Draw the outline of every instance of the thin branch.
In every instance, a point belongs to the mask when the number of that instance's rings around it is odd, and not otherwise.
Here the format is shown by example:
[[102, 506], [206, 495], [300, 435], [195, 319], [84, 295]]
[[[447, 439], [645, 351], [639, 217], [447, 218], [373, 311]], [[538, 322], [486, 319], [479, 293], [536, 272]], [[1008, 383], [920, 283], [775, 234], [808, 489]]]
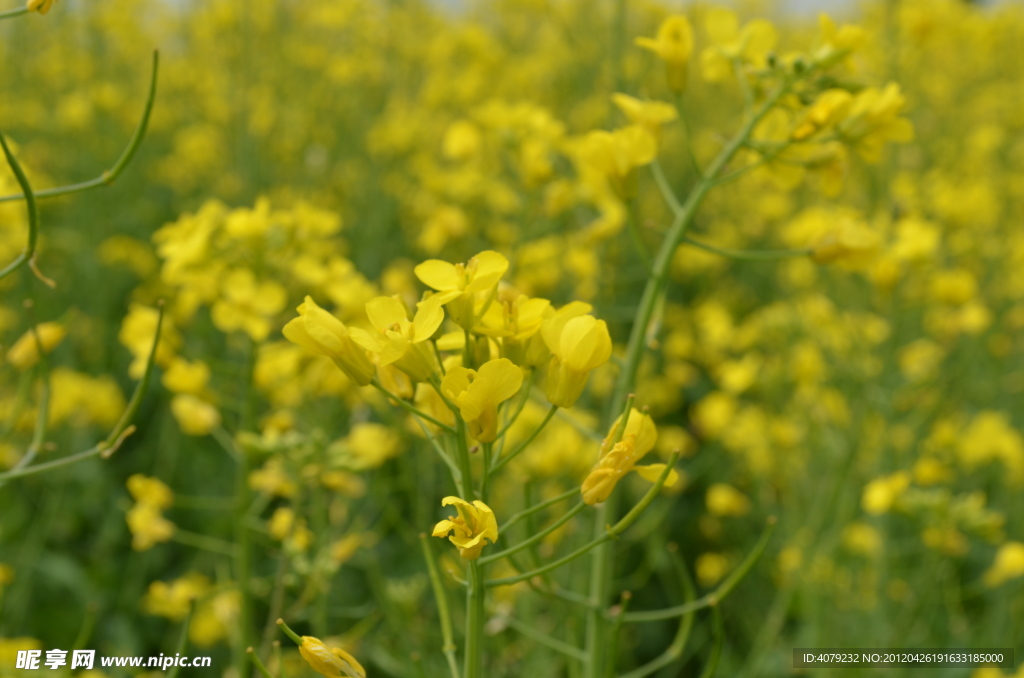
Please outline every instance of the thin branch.
[[[102, 172], [98, 177], [83, 182], [41, 190], [35, 193], [35, 198], [47, 198], [79, 192], [106, 185], [112, 185], [135, 155], [145, 135], [156, 97], [159, 56], [158, 51], [154, 51], [149, 89], [142, 117], [139, 122], [128, 145], [111, 168]], [[26, 190], [23, 194], [13, 194], [0, 197], [0, 203], [29, 198]]]
[[113, 455], [120, 447], [126, 438], [137, 429], [130, 423], [137, 412], [149, 383], [160, 337], [164, 313], [164, 304], [160, 302], [156, 331], [143, 375], [122, 415], [108, 437], [91, 448], [79, 453], [48, 462], [0, 474], [0, 483], [12, 479], [32, 475], [79, 462], [95, 456], [100, 456], [105, 459]]
[[766, 250], [740, 250], [720, 247], [696, 240], [688, 236], [684, 236], [681, 242], [706, 251], [725, 257], [739, 260], [756, 261], [767, 261], [808, 256], [814, 252], [812, 248]]
[[775, 516], [770, 516], [767, 521], [767, 526], [758, 542], [738, 568], [717, 588], [712, 592], [694, 601], [677, 606], [660, 610], [632, 612], [625, 615], [625, 622], [643, 622], [663, 620], [690, 613], [703, 608], [716, 606], [729, 595], [749, 572], [764, 553], [777, 522]]

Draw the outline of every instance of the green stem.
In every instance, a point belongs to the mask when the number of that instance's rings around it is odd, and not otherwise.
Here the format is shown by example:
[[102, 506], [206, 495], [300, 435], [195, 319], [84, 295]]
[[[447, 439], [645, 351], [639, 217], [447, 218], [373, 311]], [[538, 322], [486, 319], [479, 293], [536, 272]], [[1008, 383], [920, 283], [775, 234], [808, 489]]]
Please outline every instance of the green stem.
[[401, 407], [416, 416], [421, 418], [450, 433], [454, 433], [455, 429], [420, 410], [389, 391], [375, 378], [371, 382], [372, 385]]
[[13, 18], [27, 13], [30, 11], [25, 7], [21, 7], [16, 9], [0, 12], [0, 20], [8, 19]]
[[545, 509], [570, 497], [580, 493], [579, 488], [574, 488], [553, 498], [540, 503], [513, 515], [499, 528], [499, 533], [504, 532], [519, 521], [528, 516]]
[[[555, 570], [587, 553], [598, 546], [615, 539], [633, 524], [641, 514], [650, 504], [661, 490], [679, 456], [678, 451], [672, 453], [657, 481], [637, 504], [618, 522], [614, 526], [605, 527], [601, 535], [567, 555], [536, 569], [513, 576], [499, 579], [489, 580], [486, 583], [488, 587], [496, 587], [509, 585], [528, 580], [536, 576]], [[598, 610], [597, 614], [603, 616], [602, 611]]]
[[271, 674], [252, 647], [248, 647], [246, 651], [255, 667], [263, 678], [273, 678], [272, 674]]
[[484, 567], [475, 561], [470, 561], [469, 566], [469, 585], [467, 589], [466, 642], [464, 661], [464, 678], [481, 678], [483, 674], [482, 649], [481, 645], [484, 619], [484, 598], [486, 589], [483, 574]]
[[740, 565], [712, 592], [698, 599], [674, 607], [658, 610], [633, 612], [625, 615], [625, 622], [645, 622], [662, 620], [688, 614], [706, 607], [714, 607], [727, 597], [746, 576], [764, 553], [777, 523], [775, 516], [770, 516], [767, 521], [767, 525], [758, 542]]
[[426, 533], [420, 533], [420, 540], [427, 566], [440, 619], [443, 642], [442, 651], [446, 658], [452, 678], [459, 678], [459, 672], [456, 659], [456, 648], [453, 635], [451, 619], [446, 592], [442, 583], [434, 554], [427, 537]]
[[537, 642], [578, 661], [584, 661], [586, 656], [583, 650], [558, 639], [552, 637], [546, 633], [538, 630], [529, 624], [520, 621], [512, 617], [506, 617], [505, 620], [511, 628], [516, 630], [523, 635]]
[[184, 545], [224, 555], [230, 556], [234, 554], [234, 546], [230, 543], [223, 540], [192, 532], [179, 529], [176, 529], [172, 538], [175, 541]]
[[26, 247], [18, 257], [0, 271], [0, 279], [9, 275], [33, 259], [38, 238], [39, 220], [35, 194], [24, 172], [16, 158], [9, 148], [4, 136], [0, 133], [0, 142], [5, 158], [21, 188], [26, 202], [29, 232]]
[[471, 502], [476, 498], [473, 483], [472, 465], [466, 435], [466, 426], [460, 415], [456, 415], [457, 424], [456, 431], [454, 436], [456, 440], [458, 461], [462, 480], [462, 491], [464, 495], [462, 498]]
[[493, 474], [499, 470], [527, 448], [541, 432], [554, 415], [558, 409], [558, 405], [552, 405], [545, 417], [537, 428], [532, 432], [530, 436], [513, 451], [495, 460], [490, 468], [489, 473]]
[[[179, 655], [184, 653], [188, 645], [190, 625], [194, 610], [194, 603], [190, 603], [188, 612], [182, 623], [177, 645], [174, 651]], [[180, 665], [174, 665], [168, 674], [168, 678], [177, 678], [181, 668]]]
[[[674, 219], [655, 259], [651, 276], [644, 288], [628, 341], [625, 361], [619, 376], [611, 403], [611, 412], [618, 411], [627, 394], [633, 389], [646, 343], [645, 336], [656, 306], [667, 284], [671, 261], [675, 251], [685, 235], [705, 197], [716, 184], [716, 179], [748, 139], [757, 125], [785, 93], [792, 83], [786, 78], [745, 121], [736, 135], [717, 156], [678, 210], [674, 210]], [[606, 645], [604, 641], [606, 619], [601, 611], [595, 608], [587, 616], [587, 646], [588, 660], [584, 667], [584, 678], [602, 678]], [[612, 563], [615, 551], [608, 545], [603, 545], [592, 560], [590, 593], [592, 602], [597, 606], [603, 605], [610, 595]], [[603, 534], [609, 511], [606, 503], [595, 518], [595, 535]]]
[[108, 458], [117, 451], [123, 442], [136, 428], [130, 423], [140, 405], [142, 396], [147, 388], [150, 380], [161, 331], [163, 318], [163, 304], [160, 303], [156, 331], [143, 375], [121, 417], [108, 437], [103, 441], [85, 451], [45, 463], [9, 471], [0, 475], [0, 484], [8, 480], [40, 473], [79, 462], [97, 456]]
[[[79, 192], [106, 185], [112, 185], [134, 156], [140, 145], [146, 132], [156, 96], [159, 55], [155, 50], [153, 56], [151, 76], [149, 90], [143, 114], [128, 145], [113, 166], [94, 179], [74, 184], [41, 190], [35, 194], [35, 198], [46, 198]], [[0, 196], [0, 203], [29, 198], [29, 193], [22, 184], [24, 193]], [[6, 18], [0, 14], [0, 19]]]
[[516, 553], [542, 540], [560, 527], [586, 507], [586, 503], [580, 502], [568, 512], [553, 523], [548, 527], [520, 543], [503, 551], [479, 559], [480, 564], [487, 564], [499, 560]]
[[[676, 634], [668, 648], [658, 657], [626, 674], [621, 678], [644, 678], [679, 660], [684, 650], [693, 626], [695, 616], [692, 612], [682, 616]], [[685, 603], [692, 602], [695, 596], [695, 588], [688, 571], [674, 544], [671, 544], [670, 550], [673, 563], [682, 582]], [[624, 621], [625, 615], [620, 617]]]
[[302, 638], [291, 629], [283, 620], [279, 618], [275, 622], [287, 636], [297, 645], [301, 646], [303, 642]]
[[740, 260], [759, 261], [766, 261], [807, 256], [813, 252], [812, 248], [765, 250], [739, 250], [719, 247], [696, 240], [688, 236], [684, 236], [682, 242], [697, 248], [729, 258]]

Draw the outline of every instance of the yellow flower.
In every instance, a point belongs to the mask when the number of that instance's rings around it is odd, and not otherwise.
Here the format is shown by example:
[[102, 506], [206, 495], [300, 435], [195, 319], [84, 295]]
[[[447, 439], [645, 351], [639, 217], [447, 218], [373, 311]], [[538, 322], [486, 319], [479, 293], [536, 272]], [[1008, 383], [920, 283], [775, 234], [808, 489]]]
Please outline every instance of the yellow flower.
[[834, 21], [827, 15], [823, 13], [819, 15], [819, 23], [821, 32], [817, 46], [813, 53], [813, 57], [824, 69], [842, 60], [852, 52], [856, 50], [866, 41], [867, 35], [863, 28], [855, 25], [844, 25], [837, 28]]
[[158, 509], [167, 509], [173, 504], [173, 493], [167, 485], [158, 479], [139, 474], [134, 474], [126, 481], [129, 492], [136, 502], [150, 505]]
[[670, 104], [657, 101], [644, 101], [622, 93], [616, 93], [612, 95], [612, 102], [624, 113], [631, 123], [639, 125], [645, 129], [657, 140], [660, 136], [661, 126], [667, 123], [674, 121], [678, 118], [678, 110]]
[[132, 547], [136, 550], [142, 551], [151, 548], [158, 543], [170, 540], [175, 530], [175, 525], [163, 517], [159, 508], [151, 504], [145, 503], [137, 503], [129, 509], [126, 515], [126, 521], [133, 536]]
[[657, 144], [654, 135], [642, 125], [633, 124], [610, 132], [603, 130], [595, 130], [588, 133], [579, 145], [578, 156], [583, 174], [603, 178], [619, 197], [630, 197], [635, 192], [633, 185], [634, 170], [652, 162], [657, 157]]
[[751, 507], [749, 499], [740, 492], [731, 486], [723, 483], [714, 483], [708, 489], [706, 496], [706, 505], [709, 512], [718, 516], [742, 516], [749, 513]]
[[[654, 448], [657, 438], [657, 432], [653, 421], [649, 415], [632, 407], [619, 441], [614, 442], [619, 435], [619, 430], [622, 425], [622, 415], [617, 419], [602, 444], [600, 458], [583, 482], [581, 488], [584, 502], [591, 505], [603, 502], [608, 498], [620, 479], [628, 473], [635, 470], [642, 477], [649, 482], [655, 482], [665, 468], [665, 464], [654, 464], [638, 467], [636, 463]], [[679, 481], [679, 474], [673, 469], [666, 480], [665, 487], [671, 487]]]
[[428, 260], [416, 266], [414, 272], [423, 283], [440, 293], [441, 303], [447, 304], [450, 318], [465, 330], [472, 330], [479, 313], [486, 312], [486, 308], [477, 308], [478, 294], [491, 292], [509, 267], [509, 263], [505, 256], [495, 251], [487, 250], [471, 258], [467, 263], [452, 264], [445, 261], [434, 259]]
[[328, 454], [333, 463], [353, 471], [363, 471], [379, 467], [401, 451], [401, 438], [389, 427], [377, 423], [363, 422], [354, 426], [348, 436], [331, 444], [328, 448]]
[[734, 62], [748, 63], [758, 68], [763, 67], [766, 63], [767, 56], [775, 46], [777, 39], [776, 30], [770, 22], [762, 19], [755, 19], [740, 27], [737, 15], [731, 10], [723, 8], [713, 8], [708, 10], [705, 19], [705, 29], [714, 44], [704, 49], [701, 55], [701, 62], [704, 79], [709, 82], [723, 82], [731, 76]]
[[175, 357], [163, 375], [162, 382], [167, 389], [175, 393], [183, 393], [195, 395], [199, 395], [205, 390], [210, 378], [210, 369], [202, 360], [190, 361], [180, 357]]
[[906, 143], [914, 139], [914, 128], [910, 120], [899, 116], [905, 107], [905, 100], [897, 83], [889, 83], [882, 89], [871, 87], [862, 90], [856, 94], [845, 117], [837, 126], [837, 131], [842, 139], [853, 146], [867, 162], [880, 162], [883, 147], [887, 142]]
[[804, 112], [802, 121], [791, 134], [791, 138], [796, 141], [802, 141], [820, 132], [834, 128], [846, 115], [853, 99], [853, 95], [843, 89], [830, 89], [819, 94], [813, 104]]
[[302, 636], [302, 642], [299, 646], [300, 655], [304, 658], [315, 671], [329, 678], [366, 678], [366, 671], [356, 659], [346, 651], [339, 648], [329, 648], [320, 640], [314, 637]]
[[693, 52], [693, 34], [691, 25], [686, 17], [679, 15], [668, 16], [660, 25], [655, 38], [639, 37], [634, 40], [636, 45], [653, 52], [665, 62], [667, 81], [670, 88], [678, 93], [685, 90], [687, 79], [687, 67]]
[[480, 442], [485, 443], [493, 442], [497, 436], [499, 404], [515, 395], [521, 387], [523, 378], [522, 371], [508, 359], [502, 358], [486, 362], [477, 371], [458, 366], [450, 368], [441, 383], [441, 391], [459, 407], [463, 418], [468, 424], [471, 435]]
[[351, 332], [353, 340], [365, 349], [377, 354], [380, 365], [385, 366], [393, 364], [415, 382], [426, 382], [440, 371], [435, 354], [427, 342], [444, 320], [444, 313], [441, 307], [445, 300], [445, 295], [431, 295], [419, 303], [414, 318], [410, 321], [404, 304], [397, 297], [377, 297], [366, 303], [366, 311], [371, 324], [378, 332], [372, 333], [354, 327]]
[[881, 515], [890, 511], [909, 486], [911, 481], [910, 474], [904, 470], [890, 475], [874, 479], [865, 486], [862, 496], [862, 507], [868, 513], [874, 515]]
[[349, 329], [338, 319], [317, 305], [310, 296], [306, 296], [304, 302], [297, 309], [300, 315], [285, 325], [283, 333], [289, 340], [317, 354], [329, 357], [353, 381], [362, 387], [369, 384], [373, 377], [375, 369], [367, 354], [366, 350], [353, 341]]
[[147, 614], [161, 616], [176, 621], [182, 620], [189, 612], [191, 601], [203, 596], [211, 587], [208, 578], [198, 573], [189, 573], [171, 582], [155, 581], [151, 583], [143, 600], [143, 608]]
[[[501, 338], [502, 354], [517, 364], [527, 366], [537, 366], [547, 359], [548, 354], [538, 334], [547, 315], [552, 312], [549, 300], [539, 298], [530, 298], [525, 295], [519, 295], [513, 300], [502, 299], [490, 306], [481, 319], [481, 323], [474, 329], [478, 333], [490, 337]], [[537, 342], [542, 350], [541, 360], [536, 363], [530, 361], [535, 351], [529, 350]]]
[[478, 558], [487, 541], [494, 543], [498, 537], [498, 529], [495, 517], [491, 509], [479, 500], [470, 503], [453, 495], [442, 499], [442, 506], [455, 505], [458, 515], [439, 522], [435, 525], [432, 536], [444, 538], [452, 533], [449, 539], [457, 547], [462, 558], [472, 560]]
[[270, 319], [283, 310], [287, 302], [287, 292], [279, 283], [272, 281], [259, 282], [253, 272], [248, 269], [236, 269], [228, 273], [220, 283], [221, 295], [211, 308], [211, 317], [215, 326], [223, 332], [244, 331], [255, 341], [262, 341], [269, 335], [271, 327]]
[[12, 582], [14, 578], [14, 569], [10, 566], [4, 563], [0, 563], [0, 590], [1, 590]]
[[48, 13], [56, 0], [27, 0], [26, 7], [29, 11], [34, 11], [43, 14]]
[[217, 408], [205, 401], [193, 395], [187, 394], [180, 394], [173, 397], [170, 404], [172, 413], [183, 433], [193, 436], [205, 436], [220, 424], [221, 418]]
[[63, 339], [68, 331], [61, 325], [54, 322], [45, 322], [37, 325], [34, 332], [30, 330], [24, 334], [12, 345], [7, 354], [7, 360], [11, 365], [20, 370], [25, 370], [35, 365], [38, 361], [40, 356], [36, 339], [36, 332], [44, 353], [50, 353]]
[[984, 574], [984, 583], [989, 587], [996, 587], [1009, 580], [1024, 576], [1024, 543], [1016, 542], [1007, 542], [1001, 546], [996, 555], [994, 563]]
[[568, 313], [557, 313], [544, 322], [541, 331], [543, 338], [552, 354], [547, 370], [545, 392], [549, 402], [560, 407], [571, 407], [581, 395], [591, 371], [608, 361], [611, 355], [612, 344], [606, 323], [589, 315], [579, 315], [573, 316]]

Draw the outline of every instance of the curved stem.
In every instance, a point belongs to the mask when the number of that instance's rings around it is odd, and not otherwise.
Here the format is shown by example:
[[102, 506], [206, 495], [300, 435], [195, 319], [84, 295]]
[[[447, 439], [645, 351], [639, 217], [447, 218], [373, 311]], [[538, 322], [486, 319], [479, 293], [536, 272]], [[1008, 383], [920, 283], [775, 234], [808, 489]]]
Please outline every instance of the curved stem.
[[813, 248], [766, 250], [740, 250], [720, 247], [696, 240], [688, 236], [683, 236], [682, 243], [732, 259], [754, 261], [767, 261], [808, 256], [813, 252]]
[[106, 459], [119, 449], [124, 440], [136, 430], [131, 422], [140, 405], [142, 397], [148, 386], [150, 379], [161, 332], [163, 317], [163, 304], [160, 303], [156, 331], [143, 375], [121, 417], [107, 438], [85, 451], [45, 463], [0, 473], [0, 483], [16, 478], [32, 475], [79, 462], [95, 456], [101, 456]]
[[758, 542], [740, 565], [712, 592], [696, 600], [677, 606], [660, 610], [632, 612], [625, 615], [625, 622], [645, 622], [663, 620], [691, 613], [702, 608], [715, 606], [725, 599], [746, 576], [764, 553], [777, 523], [775, 516], [770, 516], [767, 521], [767, 525]]
[[[677, 629], [677, 633], [668, 648], [658, 657], [626, 674], [621, 678], [643, 678], [678, 660], [681, 656], [691, 633], [695, 616], [692, 612], [683, 616]], [[682, 559], [676, 550], [672, 550], [671, 554], [673, 563], [681, 579], [684, 592], [684, 603], [691, 603], [695, 596], [695, 588], [691, 577]], [[625, 613], [619, 617], [621, 621], [625, 621]]]
[[476, 561], [471, 561], [468, 568], [469, 576], [469, 585], [467, 590], [466, 643], [463, 671], [465, 678], [481, 678], [483, 674], [483, 662], [481, 642], [483, 633], [484, 611], [485, 581], [483, 577], [483, 566]]
[[539, 425], [527, 439], [511, 452], [496, 459], [489, 469], [488, 473], [495, 473], [514, 458], [526, 449], [541, 432], [554, 415], [558, 409], [558, 405], [551, 405], [545, 417]]
[[26, 247], [18, 257], [0, 271], [0, 279], [4, 278], [32, 260], [34, 256], [38, 238], [39, 220], [35, 194], [24, 172], [16, 158], [9, 148], [4, 136], [0, 133], [0, 142], [5, 158], [21, 188], [26, 202], [29, 233]]
[[371, 382], [372, 385], [401, 407], [412, 414], [425, 420], [450, 433], [454, 433], [455, 429], [450, 426], [423, 412], [388, 390], [375, 378]]
[[548, 527], [516, 545], [504, 550], [479, 559], [480, 564], [491, 563], [516, 553], [542, 540], [560, 527], [586, 507], [585, 503], [581, 502], [553, 523]]
[[435, 600], [438, 610], [443, 641], [442, 651], [446, 658], [452, 678], [460, 678], [455, 653], [456, 649], [447, 597], [442, 583], [433, 551], [425, 533], [421, 533], [419, 537], [425, 558]]
[[[110, 169], [103, 172], [96, 178], [83, 182], [37, 191], [35, 198], [47, 198], [79, 192], [101, 186], [113, 184], [135, 155], [145, 135], [155, 100], [156, 93], [159, 58], [159, 53], [154, 50], [149, 90], [142, 116], [127, 146], [118, 159]], [[22, 194], [12, 194], [0, 197], [0, 203], [28, 198], [30, 194], [26, 191]]]
[[672, 453], [657, 481], [637, 504], [619, 521], [615, 525], [605, 528], [603, 534], [567, 555], [536, 569], [513, 576], [499, 579], [488, 580], [485, 585], [492, 587], [511, 585], [557, 569], [583, 555], [600, 545], [617, 538], [620, 534], [630, 527], [660, 492], [679, 456], [678, 451]]
[[21, 7], [11, 10], [7, 10], [0, 13], [0, 20], [8, 19], [23, 15], [28, 13], [30, 11], [25, 7]]
[[580, 493], [579, 488], [574, 488], [553, 498], [531, 507], [513, 515], [499, 528], [499, 533], [504, 532], [519, 521], [528, 516], [545, 509], [570, 497]]

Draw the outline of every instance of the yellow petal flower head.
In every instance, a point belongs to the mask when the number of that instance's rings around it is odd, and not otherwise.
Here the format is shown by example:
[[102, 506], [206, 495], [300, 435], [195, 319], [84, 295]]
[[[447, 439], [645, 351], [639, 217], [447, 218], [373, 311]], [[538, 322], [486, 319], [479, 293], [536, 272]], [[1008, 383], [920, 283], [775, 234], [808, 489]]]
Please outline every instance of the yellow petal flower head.
[[523, 378], [521, 369], [505, 357], [485, 362], [477, 371], [460, 366], [450, 368], [441, 382], [441, 391], [460, 408], [461, 415], [468, 425], [470, 434], [481, 443], [493, 442], [497, 438], [499, 404], [515, 395], [521, 387]]
[[158, 479], [140, 474], [134, 474], [126, 481], [127, 489], [136, 502], [151, 505], [158, 509], [167, 509], [173, 504], [173, 493], [167, 485]]
[[714, 44], [704, 49], [701, 55], [701, 61], [703, 76], [707, 82], [724, 82], [732, 76], [734, 64], [744, 65], [748, 64], [760, 69], [766, 65], [767, 57], [777, 43], [777, 31], [771, 23], [762, 19], [755, 19], [740, 27], [737, 15], [731, 10], [723, 8], [712, 8], [707, 11], [705, 18], [705, 29]]
[[657, 144], [654, 135], [642, 125], [634, 124], [610, 132], [603, 130], [594, 130], [586, 135], [579, 146], [578, 157], [581, 172], [586, 180], [590, 175], [603, 178], [618, 197], [629, 197], [635, 193], [633, 182], [635, 169], [651, 163], [657, 157]]
[[353, 328], [352, 337], [357, 343], [376, 354], [380, 365], [394, 365], [416, 382], [424, 382], [440, 372], [436, 357], [428, 342], [445, 317], [442, 308], [446, 296], [435, 294], [418, 303], [415, 316], [410, 321], [405, 305], [396, 297], [377, 297], [366, 303], [366, 310], [371, 326], [376, 329], [375, 333]]
[[860, 48], [867, 39], [867, 34], [862, 27], [854, 25], [844, 25], [838, 28], [834, 22], [827, 14], [821, 13], [819, 17], [820, 35], [817, 45], [812, 54], [813, 60], [818, 63], [820, 67], [827, 68], [846, 59], [850, 54]]
[[459, 515], [437, 522], [431, 536], [442, 537], [449, 536], [449, 540], [458, 548], [463, 559], [472, 560], [477, 559], [487, 542], [494, 543], [498, 537], [498, 529], [496, 519], [491, 509], [479, 499], [470, 503], [453, 495], [442, 499], [442, 506], [454, 505]]
[[987, 587], [996, 587], [1007, 581], [1024, 576], [1024, 543], [1010, 541], [1002, 545], [998, 551], [992, 566], [984, 573], [983, 580]]
[[320, 639], [309, 636], [302, 636], [299, 648], [300, 654], [316, 672], [329, 678], [366, 678], [366, 671], [352, 655], [339, 648], [328, 648]]
[[315, 353], [329, 357], [347, 376], [360, 386], [368, 385], [373, 377], [375, 369], [365, 350], [353, 341], [349, 329], [338, 319], [317, 305], [310, 296], [306, 296], [304, 303], [298, 307], [299, 316], [288, 323], [283, 329], [284, 336], [293, 342]]
[[487, 308], [478, 308], [478, 300], [481, 306], [486, 304], [497, 283], [508, 269], [509, 263], [505, 256], [495, 251], [488, 250], [478, 254], [465, 263], [453, 264], [441, 260], [431, 259], [416, 266], [414, 272], [423, 283], [440, 293], [441, 303], [447, 304], [449, 314], [453, 321], [465, 330], [472, 330], [476, 323], [478, 312], [483, 313]]
[[665, 62], [668, 86], [674, 91], [684, 92], [687, 81], [687, 67], [692, 55], [694, 42], [692, 28], [687, 17], [679, 15], [674, 15], [666, 18], [660, 25], [655, 38], [639, 37], [634, 40], [636, 45], [653, 52]]
[[171, 399], [171, 411], [183, 433], [193, 436], [206, 436], [219, 425], [221, 421], [220, 414], [216, 407], [202, 399], [190, 394], [178, 394]]
[[137, 503], [129, 509], [126, 515], [126, 521], [133, 536], [132, 543], [133, 549], [141, 551], [151, 548], [158, 543], [170, 540], [175, 530], [174, 524], [164, 518], [157, 506], [147, 503]]
[[[655, 464], [639, 467], [635, 464], [654, 448], [657, 437], [657, 432], [651, 416], [632, 407], [624, 427], [619, 436], [622, 425], [622, 415], [617, 419], [602, 444], [600, 458], [582, 484], [581, 489], [584, 502], [590, 505], [600, 503], [606, 500], [622, 477], [634, 470], [646, 480], [654, 483], [665, 468], [665, 464]], [[678, 473], [673, 469], [666, 481], [665, 486], [675, 485], [679, 479]]]
[[223, 332], [245, 331], [254, 341], [262, 341], [269, 335], [271, 327], [271, 319], [283, 310], [287, 302], [287, 291], [276, 281], [259, 281], [251, 270], [244, 268], [231, 270], [224, 276], [219, 285], [221, 294], [214, 303], [211, 309], [211, 318], [215, 326]]
[[[61, 343], [67, 332], [66, 328], [55, 322], [45, 322], [37, 325], [34, 331], [30, 329], [15, 342], [7, 352], [7, 362], [19, 370], [25, 370], [35, 365], [39, 359], [39, 347], [40, 343], [44, 353], [50, 353], [55, 347]], [[36, 337], [38, 333], [38, 345]]]
[[852, 146], [867, 162], [880, 162], [884, 145], [890, 142], [905, 143], [912, 141], [914, 137], [914, 128], [910, 120], [899, 116], [905, 108], [906, 102], [897, 83], [889, 83], [882, 89], [871, 87], [862, 90], [856, 94], [845, 117], [836, 127], [841, 139]]
[[557, 314], [545, 322], [541, 331], [544, 340], [552, 354], [547, 370], [545, 392], [549, 402], [560, 407], [571, 407], [581, 395], [591, 371], [607, 362], [611, 356], [612, 344], [606, 323], [589, 315], [579, 315], [572, 317], [567, 314]]
[[791, 138], [796, 141], [806, 140], [816, 134], [834, 128], [836, 124], [846, 116], [853, 98], [851, 94], [845, 90], [839, 89], [830, 89], [819, 94], [815, 101], [806, 111], [801, 122], [792, 133]]
[[657, 101], [646, 101], [621, 93], [616, 93], [612, 95], [612, 102], [624, 113], [631, 123], [639, 125], [648, 131], [656, 140], [660, 139], [661, 126], [674, 121], [678, 118], [678, 110], [670, 104]]
[[42, 14], [47, 14], [54, 4], [55, 0], [27, 0], [26, 7], [29, 11], [33, 11]]
[[[549, 300], [538, 298], [530, 298], [525, 295], [519, 295], [512, 299], [499, 299], [498, 303], [492, 304], [484, 314], [475, 331], [480, 334], [501, 339], [502, 354], [517, 364], [535, 366], [527, 361], [528, 349], [533, 338], [537, 337], [546, 316], [552, 310]], [[544, 360], [548, 359], [546, 349], [543, 354]]]

